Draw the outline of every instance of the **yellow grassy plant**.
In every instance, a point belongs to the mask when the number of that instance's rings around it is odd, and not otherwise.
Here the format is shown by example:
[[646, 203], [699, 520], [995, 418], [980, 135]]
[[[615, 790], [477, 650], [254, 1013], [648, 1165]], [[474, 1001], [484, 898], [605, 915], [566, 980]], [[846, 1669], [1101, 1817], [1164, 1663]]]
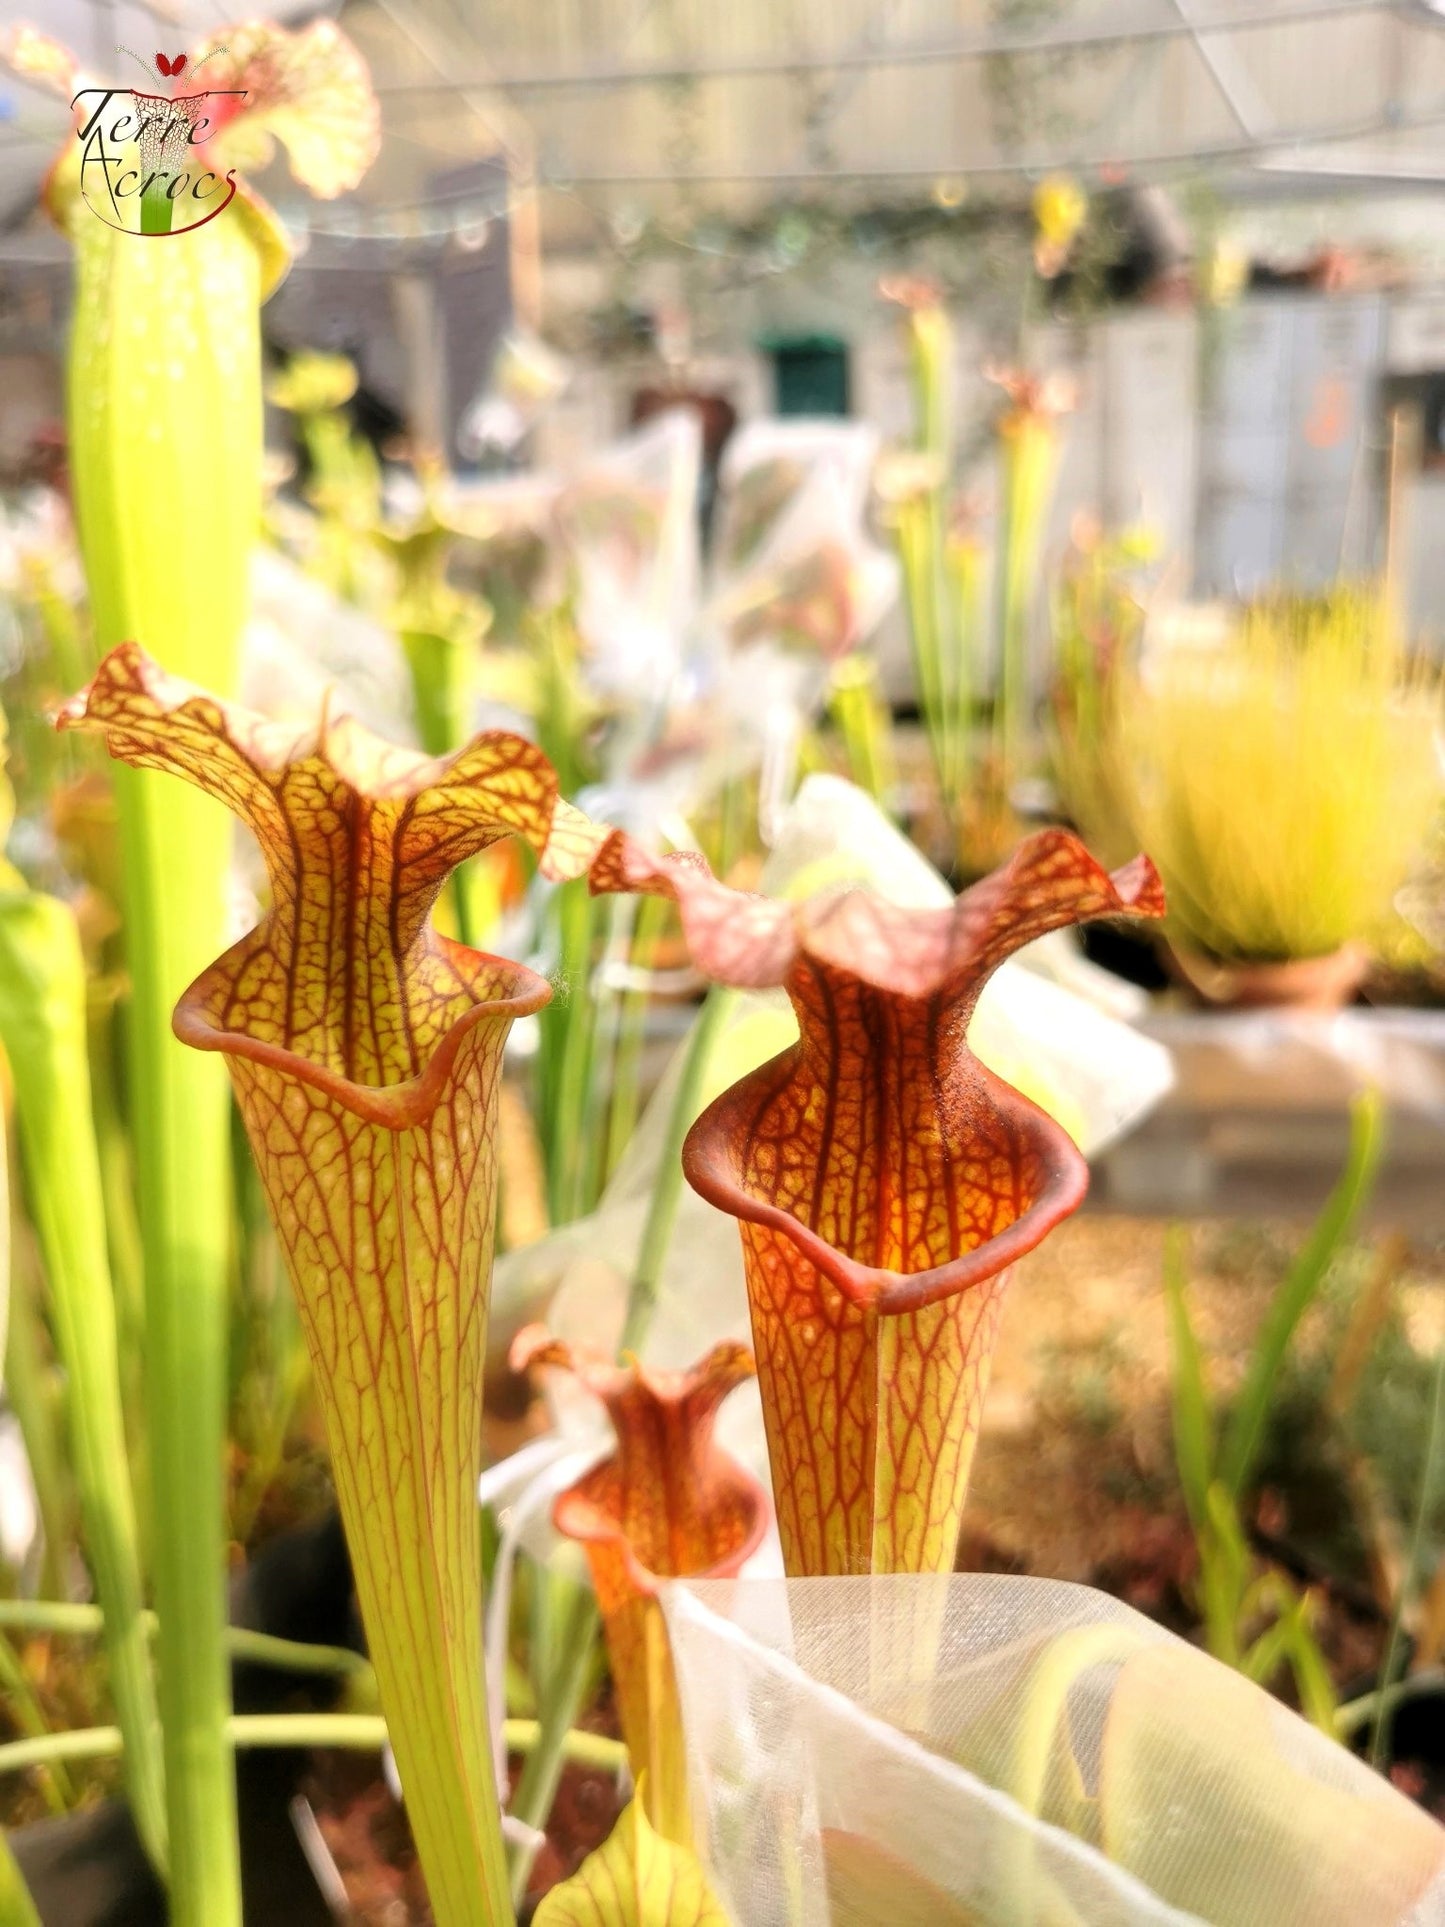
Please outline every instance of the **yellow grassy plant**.
[[1224, 635], [1150, 650], [1120, 671], [1113, 694], [1112, 734], [1120, 787], [1138, 844], [1149, 851], [1165, 878], [1174, 926], [1183, 941], [1228, 961], [1318, 958], [1368, 936], [1383, 922], [1436, 817], [1441, 793], [1439, 677], [1408, 657], [1381, 593], [1370, 585], [1340, 585], [1316, 597], [1277, 594], [1247, 607]]

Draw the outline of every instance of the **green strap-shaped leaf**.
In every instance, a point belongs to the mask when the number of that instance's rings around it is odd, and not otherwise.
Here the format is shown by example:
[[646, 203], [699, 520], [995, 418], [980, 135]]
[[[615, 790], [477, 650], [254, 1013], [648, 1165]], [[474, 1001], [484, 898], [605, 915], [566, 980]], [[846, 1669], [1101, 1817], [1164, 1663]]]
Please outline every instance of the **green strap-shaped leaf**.
[[1172, 1422], [1176, 1463], [1186, 1503], [1196, 1533], [1207, 1522], [1214, 1450], [1213, 1425], [1200, 1346], [1189, 1315], [1186, 1292], [1183, 1228], [1177, 1226], [1170, 1229], [1165, 1248], [1164, 1281], [1170, 1337]]
[[[173, 1002], [225, 943], [232, 831], [223, 811], [206, 798], [174, 794], [150, 772], [116, 771], [125, 949], [128, 1100], [144, 1258], [147, 1435], [154, 1519], [151, 1579], [161, 1624], [157, 1652], [170, 1848], [169, 1906], [175, 1927], [242, 1927], [234, 1763], [225, 1727], [231, 1687], [224, 1640], [226, 1571], [223, 1478], [232, 1215], [230, 1105], [223, 1066], [186, 1052], [171, 1032]], [[259, 302], [278, 269], [272, 225], [244, 194], [207, 226], [160, 240], [115, 232], [80, 204], [71, 210], [76, 276], [68, 378], [68, 417], [75, 510], [97, 647], [140, 636], [173, 673], [196, 675], [224, 694], [233, 688], [259, 520], [262, 423]]]
[[1221, 1446], [1217, 1473], [1233, 1498], [1241, 1499], [1253, 1471], [1278, 1374], [1296, 1327], [1315, 1299], [1331, 1264], [1352, 1230], [1372, 1190], [1383, 1150], [1383, 1107], [1379, 1092], [1370, 1090], [1357, 1097], [1352, 1106], [1350, 1148], [1345, 1168], [1284, 1284], [1271, 1303]]
[[155, 1693], [142, 1611], [140, 1561], [121, 1407], [114, 1305], [107, 1250], [101, 1175], [91, 1116], [86, 1027], [86, 983], [78, 929], [69, 906], [39, 893], [7, 891], [0, 895], [0, 1037], [13, 1077], [31, 1213], [44, 1257], [53, 1333], [70, 1385], [67, 1413], [86, 1547], [104, 1614], [106, 1644], [117, 1711], [126, 1736], [128, 1792], [140, 1834], [157, 1866], [166, 1865], [166, 1823]]

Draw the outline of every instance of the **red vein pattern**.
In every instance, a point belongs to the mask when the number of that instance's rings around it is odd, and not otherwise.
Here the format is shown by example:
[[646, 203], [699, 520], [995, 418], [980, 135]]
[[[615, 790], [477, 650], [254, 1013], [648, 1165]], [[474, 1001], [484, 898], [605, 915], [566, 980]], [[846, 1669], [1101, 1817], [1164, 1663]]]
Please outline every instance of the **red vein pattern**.
[[758, 1547], [767, 1525], [768, 1501], [762, 1486], [713, 1440], [717, 1410], [728, 1393], [756, 1372], [751, 1352], [739, 1343], [721, 1343], [688, 1372], [668, 1372], [581, 1356], [534, 1325], [517, 1334], [511, 1356], [515, 1370], [547, 1365], [571, 1371], [606, 1407], [615, 1432], [615, 1451], [559, 1496], [552, 1516], [559, 1532], [585, 1546], [604, 1624], [622, 1727], [637, 1775], [646, 1774], [648, 1813], [659, 1832], [682, 1845], [689, 1841], [684, 1749], [676, 1686], [657, 1591], [662, 1578], [731, 1578]]
[[529, 840], [552, 875], [580, 874], [603, 834], [558, 799], [551, 765], [526, 741], [494, 732], [435, 762], [382, 742], [349, 718], [308, 731], [273, 724], [165, 675], [134, 643], [108, 654], [89, 688], [60, 711], [59, 726], [99, 729], [120, 760], [181, 775], [228, 805], [257, 835], [269, 875], [272, 904], [258, 925], [190, 986], [176, 1009], [175, 1031], [189, 1045], [225, 1053], [307, 1332], [370, 1647], [437, 1921], [467, 1927], [490, 1916], [475, 1887], [487, 1848], [481, 1832], [496, 1804], [485, 1724], [480, 1636], [480, 1420], [496, 1184], [495, 1135], [502, 1048], [511, 1020], [547, 1001], [548, 984], [524, 967], [462, 948], [429, 928], [430, 907], [455, 864], [510, 833]]
[[1144, 857], [1109, 877], [1073, 835], [1054, 829], [1029, 838], [1007, 865], [942, 910], [906, 911], [855, 888], [794, 905], [738, 895], [686, 854], [656, 860], [616, 832], [599, 850], [590, 872], [594, 890], [649, 889], [677, 901], [693, 960], [714, 981], [750, 988], [783, 985], [799, 1020], [799, 1043], [727, 1090], [697, 1121], [684, 1146], [684, 1168], [695, 1190], [740, 1222], [778, 1518], [790, 1575], [951, 1569], [1009, 1266], [1082, 1201], [1088, 1169], [1064, 1130], [972, 1056], [965, 1036], [985, 980], [1010, 953], [1046, 931], [1100, 916], [1162, 916], [1163, 888]]

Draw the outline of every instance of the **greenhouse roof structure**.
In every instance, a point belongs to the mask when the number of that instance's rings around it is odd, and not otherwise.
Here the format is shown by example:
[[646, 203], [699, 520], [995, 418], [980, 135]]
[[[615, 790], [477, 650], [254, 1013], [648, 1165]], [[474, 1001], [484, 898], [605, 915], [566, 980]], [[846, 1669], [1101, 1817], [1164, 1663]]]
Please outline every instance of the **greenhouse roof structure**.
[[[541, 186], [545, 237], [553, 246], [586, 239], [599, 224], [682, 205], [737, 217], [819, 191], [873, 200], [980, 191], [1008, 194], [1052, 168], [1135, 179], [1207, 167], [1236, 187], [1434, 184], [1445, 178], [1445, 14], [1423, 0], [786, 0], [350, 0], [329, 9], [273, 0], [269, 11], [294, 22], [330, 10], [366, 53], [382, 99], [385, 142], [353, 210], [331, 210], [342, 230], [416, 238], [468, 203], [481, 220], [501, 193], [496, 157]], [[38, 18], [99, 62], [109, 42], [213, 33], [229, 10], [227, 0], [2, 0], [0, 19]], [[7, 81], [6, 172], [0, 219], [16, 220], [64, 123], [57, 103]], [[480, 193], [477, 163], [492, 159], [492, 186]]]
[[1200, 164], [1401, 178], [1439, 178], [1445, 154], [1445, 18], [1420, 0], [1385, 5], [1379, 0], [784, 0], [719, 6], [718, 0], [488, 0], [352, 0], [343, 21], [371, 56], [394, 146], [426, 143], [437, 124], [467, 114], [495, 118], [500, 138], [530, 141], [540, 179], [591, 201], [686, 196], [746, 205], [824, 184], [924, 187], [949, 177], [1018, 179], [1060, 166], [1140, 172]]

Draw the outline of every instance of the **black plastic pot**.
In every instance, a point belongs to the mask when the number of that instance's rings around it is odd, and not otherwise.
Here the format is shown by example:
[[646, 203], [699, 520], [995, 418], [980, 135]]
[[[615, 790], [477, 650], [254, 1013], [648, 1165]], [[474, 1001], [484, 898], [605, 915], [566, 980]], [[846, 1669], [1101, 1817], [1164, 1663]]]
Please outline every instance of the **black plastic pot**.
[[[45, 1927], [165, 1927], [168, 1915], [164, 1892], [145, 1855], [125, 1804], [111, 1801], [95, 1809], [19, 1828], [8, 1837]], [[348, 1557], [338, 1516], [334, 1514], [278, 1537], [263, 1548], [232, 1588], [232, 1623], [287, 1639], [363, 1649]], [[289, 1810], [307, 1764], [305, 1749], [254, 1749], [237, 1755], [237, 1782], [246, 1927], [332, 1927], [333, 1919], [302, 1852]], [[249, 1713], [326, 1711], [337, 1699], [337, 1683], [241, 1661], [232, 1670], [236, 1710]]]

